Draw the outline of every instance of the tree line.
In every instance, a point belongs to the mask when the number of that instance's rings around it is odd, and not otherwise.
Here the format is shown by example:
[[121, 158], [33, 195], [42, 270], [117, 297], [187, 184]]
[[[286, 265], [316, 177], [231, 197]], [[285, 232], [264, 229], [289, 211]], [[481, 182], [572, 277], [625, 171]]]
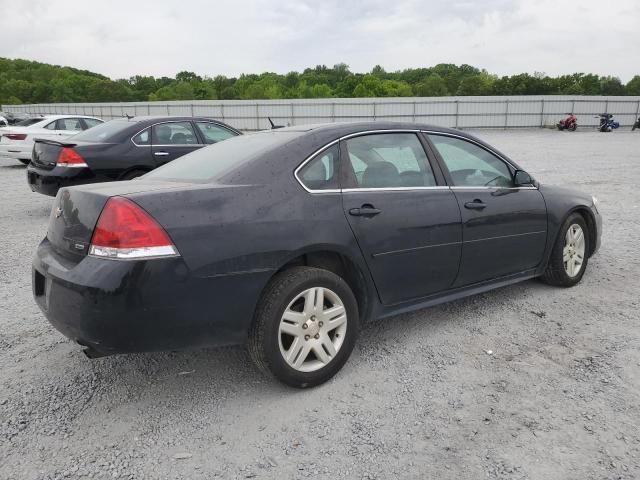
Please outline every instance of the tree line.
[[640, 95], [640, 75], [635, 76], [625, 85], [616, 77], [582, 73], [576, 73], [552, 77], [542, 73], [524, 73], [501, 77], [469, 65], [439, 64], [432, 67], [414, 68], [390, 72], [378, 65], [367, 73], [353, 73], [344, 62], [330, 67], [322, 65], [306, 69], [302, 72], [249, 74], [243, 74], [238, 77], [216, 76], [200, 76], [192, 72], [182, 71], [173, 78], [138, 75], [125, 79], [114, 80], [90, 71], [18, 59], [0, 58], [0, 104], [148, 101], [223, 99], [281, 99], [314, 98], [391, 97], [467, 95], [544, 95], [562, 94], [585, 95]]

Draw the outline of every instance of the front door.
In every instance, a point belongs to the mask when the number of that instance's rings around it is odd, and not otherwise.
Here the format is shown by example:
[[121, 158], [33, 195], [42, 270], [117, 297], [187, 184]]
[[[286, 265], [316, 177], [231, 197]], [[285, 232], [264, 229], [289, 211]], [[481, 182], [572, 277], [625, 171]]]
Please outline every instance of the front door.
[[449, 288], [456, 278], [461, 254], [461, 236], [460, 214], [455, 195], [446, 187], [441, 173], [431, 167], [418, 134], [411, 132], [366, 134], [341, 141], [344, 174], [342, 183], [344, 211], [373, 277], [383, 304], [394, 304], [429, 295]]
[[156, 167], [180, 157], [197, 149], [203, 146], [194, 131], [193, 124], [189, 121], [176, 121], [160, 123], [152, 126], [152, 153]]
[[545, 202], [540, 192], [533, 186], [514, 187], [513, 179], [514, 169], [501, 158], [479, 145], [459, 137], [429, 134], [429, 138], [439, 156], [459, 204], [462, 217], [463, 235], [462, 260], [455, 286], [463, 286], [511, 274], [519, 273], [535, 268], [542, 261], [546, 242], [547, 218]]

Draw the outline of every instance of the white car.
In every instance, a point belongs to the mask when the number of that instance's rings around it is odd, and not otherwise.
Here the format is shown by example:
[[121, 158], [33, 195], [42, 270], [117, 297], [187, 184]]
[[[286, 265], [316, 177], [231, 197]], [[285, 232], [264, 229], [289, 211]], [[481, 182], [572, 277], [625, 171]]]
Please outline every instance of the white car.
[[25, 164], [30, 162], [35, 138], [62, 140], [82, 131], [102, 123], [101, 119], [89, 116], [57, 115], [47, 115], [41, 120], [28, 126], [13, 126], [0, 128], [0, 157], [7, 157], [18, 160]]

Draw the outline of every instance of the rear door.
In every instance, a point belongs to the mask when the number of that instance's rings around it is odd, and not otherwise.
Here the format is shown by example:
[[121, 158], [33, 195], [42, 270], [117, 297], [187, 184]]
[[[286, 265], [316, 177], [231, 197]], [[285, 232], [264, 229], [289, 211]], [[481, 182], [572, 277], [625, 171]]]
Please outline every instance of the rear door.
[[437, 154], [457, 199], [462, 217], [463, 244], [460, 270], [455, 286], [463, 286], [535, 268], [542, 260], [546, 242], [547, 220], [546, 207], [543, 197], [535, 186], [515, 187], [513, 180], [514, 168], [497, 155], [480, 145], [461, 137], [433, 133], [427, 135]]
[[195, 132], [193, 124], [189, 121], [172, 121], [155, 124], [151, 128], [151, 149], [155, 164], [159, 166], [180, 157], [197, 149], [203, 146]]
[[427, 158], [421, 139], [416, 132], [373, 133], [357, 136], [341, 141], [341, 164], [344, 170], [342, 186], [344, 211], [373, 277], [383, 304], [395, 304], [445, 290], [453, 284], [457, 274], [461, 253], [461, 235], [460, 213], [455, 196], [444, 183], [444, 179], [438, 168], [434, 168]]

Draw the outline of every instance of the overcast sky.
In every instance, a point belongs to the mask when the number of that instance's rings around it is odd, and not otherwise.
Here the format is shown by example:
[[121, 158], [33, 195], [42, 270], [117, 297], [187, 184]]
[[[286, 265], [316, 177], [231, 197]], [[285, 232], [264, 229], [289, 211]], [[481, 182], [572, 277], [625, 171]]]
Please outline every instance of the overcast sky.
[[338, 0], [254, 0], [248, 1], [164, 0], [57, 0], [0, 0], [0, 57], [28, 59], [83, 68], [117, 78], [138, 74], [174, 76], [178, 71], [187, 70], [210, 76], [271, 71], [282, 73], [322, 64], [347, 63], [353, 72], [366, 72], [378, 63], [390, 71], [411, 67], [431, 66], [440, 63], [470, 64], [500, 75], [536, 71], [554, 75], [577, 72], [617, 75], [625, 82], [640, 72], [640, 0], [382, 0], [360, 1]]

